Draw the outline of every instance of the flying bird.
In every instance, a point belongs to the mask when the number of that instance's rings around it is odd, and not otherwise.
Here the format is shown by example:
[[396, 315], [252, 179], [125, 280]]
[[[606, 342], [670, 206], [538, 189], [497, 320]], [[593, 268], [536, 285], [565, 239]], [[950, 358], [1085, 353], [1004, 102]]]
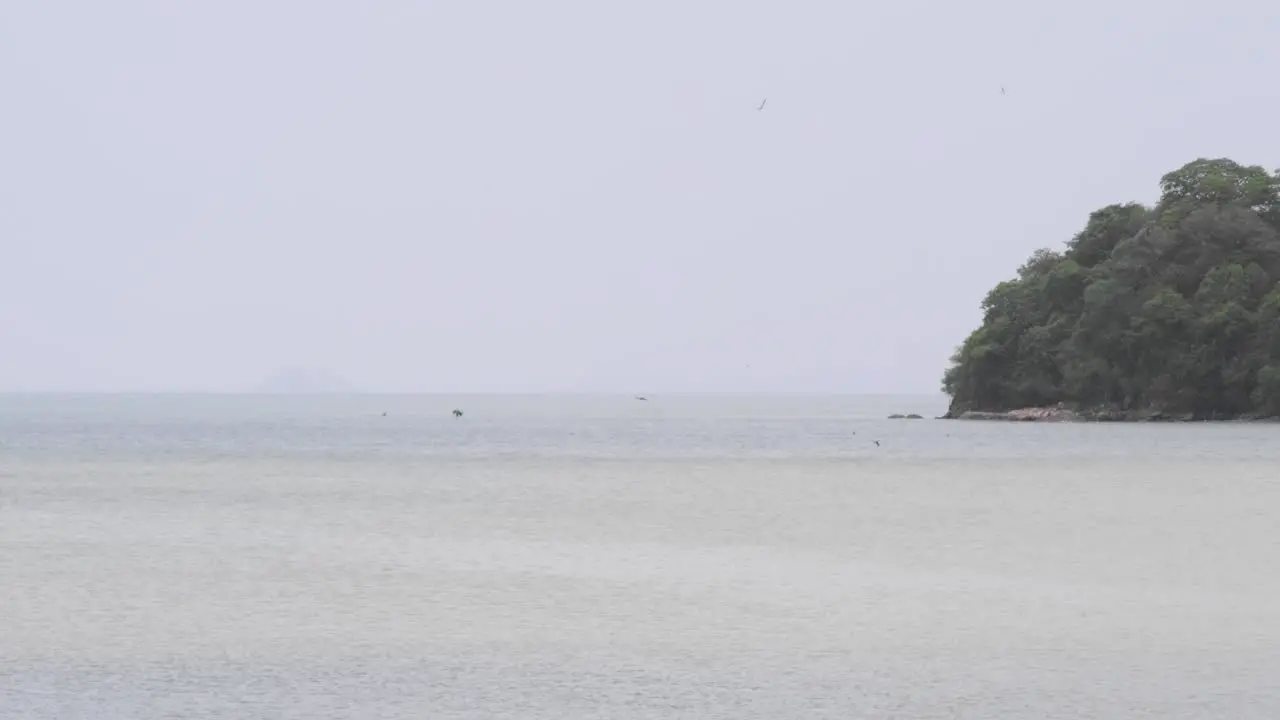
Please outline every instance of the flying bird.
[[636, 400], [641, 401], [647, 401], [648, 399], [647, 397], [641, 396], [634, 396]]
[[455, 409], [451, 412], [455, 418], [458, 418], [463, 416], [463, 412], [459, 409]]
[[767, 98], [765, 98], [758, 107], [757, 110], [760, 111], [762, 110], [767, 102]]
[[1004, 95], [1006, 94], [1006, 90], [1004, 86], [1001, 86], [1001, 94]]
[[878, 447], [880, 446], [880, 441], [877, 440], [873, 440], [874, 444]]

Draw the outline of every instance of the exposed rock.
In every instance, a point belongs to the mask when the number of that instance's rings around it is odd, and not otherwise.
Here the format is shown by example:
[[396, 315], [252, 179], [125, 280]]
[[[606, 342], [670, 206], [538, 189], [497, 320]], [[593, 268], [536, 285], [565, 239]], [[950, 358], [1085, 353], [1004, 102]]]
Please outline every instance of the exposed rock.
[[948, 416], [952, 419], [973, 420], [1009, 420], [1010, 418], [1006, 412], [975, 411], [969, 410], [954, 416]]
[[1050, 422], [1070, 422], [1084, 419], [1076, 412], [1066, 408], [1051, 407], [1049, 408], [1023, 408], [1001, 412], [967, 411], [959, 415], [959, 419], [974, 420], [994, 420], [1027, 422], [1031, 421]]
[[1044, 421], [1055, 422], [1076, 421], [1080, 419], [1079, 415], [1074, 411], [1061, 406], [1045, 408], [1024, 408], [1013, 410], [1008, 413], [1010, 420], [1019, 421]]
[[968, 410], [957, 412], [951, 410], [942, 418], [950, 419], [1007, 421], [1072, 422], [1182, 422], [1205, 421], [1264, 421], [1273, 419], [1255, 416], [1225, 417], [1219, 416], [1197, 417], [1189, 413], [1170, 414], [1155, 408], [1125, 410], [1113, 407], [1073, 408], [1060, 404], [1056, 406], [1022, 408], [1005, 411], [990, 411]]
[[910, 414], [893, 414], [887, 417], [889, 419], [923, 419], [923, 416], [918, 414], [912, 413]]

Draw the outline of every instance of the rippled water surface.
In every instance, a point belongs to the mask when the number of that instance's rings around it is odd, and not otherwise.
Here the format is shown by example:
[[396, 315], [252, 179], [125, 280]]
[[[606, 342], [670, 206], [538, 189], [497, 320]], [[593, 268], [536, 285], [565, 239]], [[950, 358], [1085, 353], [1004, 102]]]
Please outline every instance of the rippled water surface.
[[464, 397], [0, 396], [0, 717], [33, 718], [1277, 718], [1280, 707], [1280, 425], [1067, 425], [885, 420], [890, 412], [942, 413], [943, 399], [869, 397]]

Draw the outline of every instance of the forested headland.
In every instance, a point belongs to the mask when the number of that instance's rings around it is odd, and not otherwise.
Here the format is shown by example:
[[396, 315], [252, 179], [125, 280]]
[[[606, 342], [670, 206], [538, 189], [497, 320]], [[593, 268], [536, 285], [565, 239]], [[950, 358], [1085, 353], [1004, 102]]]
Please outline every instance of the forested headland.
[[[1085, 226], [1062, 250], [1039, 249], [1018, 269], [1016, 277], [995, 286], [982, 301], [983, 321], [954, 353], [942, 386], [952, 399], [947, 417], [992, 417], [1015, 409], [1053, 407], [1076, 419], [1227, 419], [1280, 417], [1280, 173], [1221, 159], [1198, 159], [1161, 177], [1159, 200], [1152, 208], [1136, 203], [1110, 205], [1091, 213]], [[1055, 418], [1052, 414], [1023, 413], [1018, 418]]]

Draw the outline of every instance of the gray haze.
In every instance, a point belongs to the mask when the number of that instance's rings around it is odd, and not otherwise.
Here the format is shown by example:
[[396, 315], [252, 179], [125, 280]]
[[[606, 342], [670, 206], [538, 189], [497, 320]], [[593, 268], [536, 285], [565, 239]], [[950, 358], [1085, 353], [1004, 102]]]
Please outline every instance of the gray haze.
[[503, 2], [169, 2], [6, 3], [0, 19], [0, 388], [12, 390], [242, 390], [285, 367], [317, 368], [367, 391], [934, 391], [951, 349], [978, 320], [979, 298], [1037, 247], [1065, 242], [1093, 209], [1111, 202], [1154, 199], [1158, 175], [1200, 155], [1279, 165], [1274, 74], [1280, 63], [1280, 6], [1265, 2], [1077, 4], [795, 1]]

